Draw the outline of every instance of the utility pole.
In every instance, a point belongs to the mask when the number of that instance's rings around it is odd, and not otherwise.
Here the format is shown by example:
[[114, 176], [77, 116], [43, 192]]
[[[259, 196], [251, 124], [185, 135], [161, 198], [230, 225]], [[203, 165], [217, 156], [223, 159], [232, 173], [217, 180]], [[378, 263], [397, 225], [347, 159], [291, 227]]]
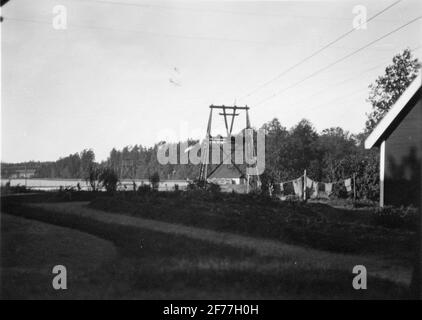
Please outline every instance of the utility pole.
[[353, 173], [353, 189], [354, 199], [354, 203], [356, 200], [356, 173]]
[[[417, 246], [415, 257], [414, 266], [411, 283], [411, 287], [412, 297], [415, 299], [422, 300], [422, 206], [422, 185], [420, 188], [420, 199], [418, 211], [418, 217], [419, 215], [418, 224], [418, 228], [416, 238], [417, 243], [416, 248]], [[421, 176], [420, 181], [422, 181], [422, 171]]]
[[[422, 186], [420, 188], [420, 199], [418, 211], [419, 218], [418, 224], [419, 224], [416, 238], [417, 243], [417, 247], [413, 272], [411, 286], [411, 290], [413, 294], [415, 299], [422, 300]], [[420, 179], [422, 185], [422, 173], [422, 171]]]
[[418, 292], [417, 290], [419, 300], [422, 300], [422, 206], [422, 187], [421, 190], [421, 197], [419, 209], [419, 247], [418, 258], [417, 256], [418, 261], [416, 265], [418, 277], [417, 279], [418, 281], [417, 285], [418, 287]]
[[119, 175], [119, 180], [122, 180], [123, 162], [122, 155], [120, 158], [120, 166], [119, 170], [120, 168], [119, 172], [120, 170]]

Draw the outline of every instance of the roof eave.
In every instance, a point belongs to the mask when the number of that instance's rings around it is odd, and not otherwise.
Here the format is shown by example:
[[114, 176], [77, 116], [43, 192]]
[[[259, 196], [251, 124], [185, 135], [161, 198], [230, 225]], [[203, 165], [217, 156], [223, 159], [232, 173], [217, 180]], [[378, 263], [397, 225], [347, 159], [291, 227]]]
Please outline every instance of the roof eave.
[[385, 134], [388, 129], [401, 112], [404, 110], [407, 104], [417, 92], [422, 85], [422, 79], [420, 71], [418, 76], [414, 79], [407, 89], [406, 89], [384, 117], [375, 128], [368, 137], [365, 141], [365, 148], [369, 149], [375, 146], [380, 146], [381, 142], [385, 137]]

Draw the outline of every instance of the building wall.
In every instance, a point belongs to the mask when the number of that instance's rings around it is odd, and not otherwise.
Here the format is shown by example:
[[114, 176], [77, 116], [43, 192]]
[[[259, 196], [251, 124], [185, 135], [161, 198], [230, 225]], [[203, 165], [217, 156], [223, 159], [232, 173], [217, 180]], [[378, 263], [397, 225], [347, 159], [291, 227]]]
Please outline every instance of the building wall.
[[420, 206], [421, 179], [422, 143], [422, 103], [420, 89], [419, 94], [409, 102], [409, 106], [407, 108], [408, 112], [398, 124], [394, 131], [387, 137], [385, 144], [385, 165], [384, 188], [384, 205], [407, 205], [411, 204]]
[[22, 171], [18, 171], [17, 174], [17, 178], [33, 178], [35, 175], [35, 171], [26, 171], [28, 172]]
[[241, 184], [244, 179], [238, 178], [210, 178], [212, 179], [208, 179], [207, 178], [208, 182], [219, 184]]

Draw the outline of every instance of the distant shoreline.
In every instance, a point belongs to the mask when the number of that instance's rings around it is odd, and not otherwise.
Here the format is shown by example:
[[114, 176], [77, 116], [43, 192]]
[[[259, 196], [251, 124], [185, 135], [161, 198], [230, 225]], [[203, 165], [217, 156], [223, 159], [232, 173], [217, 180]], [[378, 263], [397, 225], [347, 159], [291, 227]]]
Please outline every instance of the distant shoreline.
[[[85, 190], [89, 190], [91, 187], [87, 181], [82, 179], [68, 179], [46, 178], [26, 178], [5, 179], [1, 178], [1, 186], [5, 186], [7, 182], [10, 182], [10, 186], [14, 187], [17, 186], [24, 186], [29, 189], [50, 190], [56, 190], [62, 188], [76, 188], [80, 185], [81, 189]], [[188, 184], [188, 180], [163, 180], [159, 182], [159, 191], [170, 190], [175, 189], [175, 185], [177, 185], [182, 189], [186, 188]], [[137, 188], [143, 185], [149, 185], [150, 183], [148, 179], [136, 179], [132, 180], [128, 179], [122, 179], [118, 185], [118, 188], [122, 188], [122, 190], [129, 190], [133, 188], [133, 182], [135, 182]]]
[[[26, 181], [33, 180], [39, 180], [60, 181], [81, 181], [85, 182], [86, 180], [79, 178], [25, 178], [1, 178], [1, 182], [6, 181], [14, 181], [21, 180], [23, 181], [28, 180]], [[131, 181], [140, 182], [148, 182], [149, 184], [149, 180], [147, 178], [143, 178], [129, 179], [124, 179], [118, 180], [121, 182], [133, 182]], [[192, 179], [167, 179], [163, 180], [160, 180], [160, 183], [171, 182], [186, 182]]]

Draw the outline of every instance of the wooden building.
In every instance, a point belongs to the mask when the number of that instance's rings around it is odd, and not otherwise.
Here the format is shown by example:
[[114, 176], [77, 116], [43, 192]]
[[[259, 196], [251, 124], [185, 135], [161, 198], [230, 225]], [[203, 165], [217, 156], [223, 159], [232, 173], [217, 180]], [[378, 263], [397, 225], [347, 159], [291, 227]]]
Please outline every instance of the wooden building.
[[226, 184], [244, 184], [245, 182], [245, 178], [243, 174], [235, 167], [233, 165], [223, 164], [222, 164], [213, 172], [209, 175], [207, 181], [209, 182], [216, 183], [221, 185]]
[[421, 206], [421, 171], [422, 149], [422, 104], [421, 95], [422, 79], [420, 74], [404, 92], [372, 132], [365, 142], [365, 146], [367, 149], [375, 147], [379, 147], [380, 153], [380, 205], [394, 205], [398, 206], [405, 205], [410, 205]]
[[20, 169], [16, 170], [10, 174], [9, 178], [15, 179], [29, 178], [33, 178], [35, 175], [36, 170], [34, 169]]

